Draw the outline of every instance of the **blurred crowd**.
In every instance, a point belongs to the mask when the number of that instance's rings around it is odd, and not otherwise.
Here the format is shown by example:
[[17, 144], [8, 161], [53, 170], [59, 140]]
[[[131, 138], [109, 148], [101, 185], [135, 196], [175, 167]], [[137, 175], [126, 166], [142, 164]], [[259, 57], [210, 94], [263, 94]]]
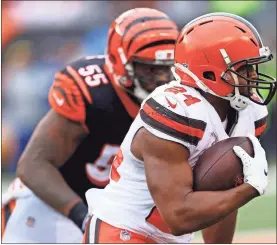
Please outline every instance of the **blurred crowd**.
[[[276, 52], [276, 1], [271, 1], [2, 1], [2, 75], [2, 169], [6, 172], [14, 172], [19, 158], [27, 143], [36, 125], [49, 108], [47, 97], [55, 72], [61, 69], [69, 62], [86, 55], [104, 54], [108, 27], [114, 19], [123, 12], [134, 7], [147, 7], [159, 9], [165, 12], [182, 28], [187, 22], [200, 15], [213, 11], [229, 12], [241, 15], [250, 21], [259, 31], [266, 45], [268, 45], [275, 56]], [[272, 163], [276, 158], [276, 99], [270, 105], [270, 119], [267, 130], [261, 141], [264, 146]], [[276, 59], [272, 64], [265, 67], [271, 75], [276, 76]]]

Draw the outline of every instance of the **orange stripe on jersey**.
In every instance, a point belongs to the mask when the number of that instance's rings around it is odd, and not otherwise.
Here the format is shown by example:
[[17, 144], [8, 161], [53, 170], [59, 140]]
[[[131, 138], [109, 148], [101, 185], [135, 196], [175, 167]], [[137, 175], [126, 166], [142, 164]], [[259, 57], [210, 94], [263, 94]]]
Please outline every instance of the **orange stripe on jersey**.
[[78, 84], [84, 95], [89, 103], [92, 104], [92, 99], [86, 86], [87, 85], [85, 85], [83, 80], [79, 75], [72, 67], [68, 66], [66, 68], [69, 73], [75, 80]]
[[256, 137], [261, 135], [264, 131], [266, 127], [266, 124], [256, 129], [255, 130], [255, 135]]
[[257, 137], [261, 136], [265, 129], [267, 124], [267, 120], [268, 116], [266, 116], [254, 122], [255, 126], [255, 136]]
[[206, 126], [206, 123], [203, 121], [187, 117], [177, 114], [170, 110], [164, 107], [152, 98], [149, 98], [146, 102], [140, 112], [141, 119], [147, 124], [156, 129], [164, 133], [173, 137], [189, 143], [196, 146], [201, 139], [203, 138]]
[[59, 72], [58, 71], [55, 75], [55, 79], [63, 81], [71, 82], [72, 79], [70, 78], [66, 75]]
[[16, 205], [16, 200], [11, 200], [9, 204], [9, 209], [10, 207], [11, 213], [12, 213]]
[[[55, 75], [54, 88], [59, 88], [63, 90], [65, 90], [65, 92], [70, 92], [67, 94], [71, 94], [73, 96], [68, 96], [68, 98], [66, 99], [70, 100], [70, 105], [73, 106], [73, 104], [77, 104], [83, 106], [84, 104], [80, 90], [75, 84], [75, 83], [71, 78], [64, 74], [60, 73], [56, 73]], [[61, 90], [58, 89], [59, 93], [61, 93]], [[62, 85], [60, 84], [61, 82], [62, 84]]]
[[157, 121], [165, 125], [178, 131], [182, 133], [185, 133], [189, 135], [198, 137], [198, 138], [202, 139], [203, 135], [204, 135], [204, 131], [188, 126], [186, 126], [182, 124], [172, 120], [160, 114], [150, 107], [150, 106], [146, 104], [143, 106], [143, 110], [151, 117]]
[[110, 173], [110, 177], [113, 181], [118, 182], [120, 178], [120, 174], [118, 173], [117, 169], [121, 164], [123, 160], [123, 154], [121, 149], [120, 149], [117, 154], [113, 161]]
[[75, 81], [67, 75], [60, 73], [56, 73], [54, 82], [49, 92], [49, 103], [52, 108], [58, 113], [63, 116], [73, 121], [76, 121], [82, 124], [84, 129], [88, 132], [88, 128], [85, 126], [86, 112], [85, 104], [83, 95], [79, 87]]

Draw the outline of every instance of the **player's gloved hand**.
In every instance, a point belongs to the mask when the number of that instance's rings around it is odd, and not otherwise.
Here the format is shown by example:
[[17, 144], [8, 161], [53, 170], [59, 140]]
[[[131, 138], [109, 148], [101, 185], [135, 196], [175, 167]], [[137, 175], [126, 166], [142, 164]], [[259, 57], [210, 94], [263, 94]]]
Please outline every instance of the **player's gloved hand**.
[[249, 134], [248, 137], [251, 141], [253, 145], [254, 151], [254, 158], [253, 158], [246, 153], [242, 148], [238, 146], [234, 146], [233, 149], [236, 155], [241, 159], [243, 166], [244, 179], [244, 183], [247, 183], [254, 187], [259, 193], [261, 196], [265, 193], [268, 183], [268, 165], [265, 152], [261, 145], [260, 144], [259, 140], [254, 136]]

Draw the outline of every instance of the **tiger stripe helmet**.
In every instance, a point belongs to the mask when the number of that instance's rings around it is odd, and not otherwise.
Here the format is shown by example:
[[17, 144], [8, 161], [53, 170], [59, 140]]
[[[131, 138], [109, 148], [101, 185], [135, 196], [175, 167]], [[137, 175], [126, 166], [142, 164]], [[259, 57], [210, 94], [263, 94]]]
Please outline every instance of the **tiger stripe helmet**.
[[155, 9], [145, 8], [134, 8], [120, 15], [112, 24], [108, 33], [108, 42], [106, 52], [106, 62], [109, 72], [113, 74], [118, 85], [132, 94], [136, 97], [140, 97], [136, 93], [136, 87], [140, 85], [135, 82], [135, 76], [132, 64], [133, 61], [141, 62], [145, 64], [168, 65], [173, 65], [174, 61], [174, 47], [178, 34], [178, 29], [176, 24], [164, 13]]

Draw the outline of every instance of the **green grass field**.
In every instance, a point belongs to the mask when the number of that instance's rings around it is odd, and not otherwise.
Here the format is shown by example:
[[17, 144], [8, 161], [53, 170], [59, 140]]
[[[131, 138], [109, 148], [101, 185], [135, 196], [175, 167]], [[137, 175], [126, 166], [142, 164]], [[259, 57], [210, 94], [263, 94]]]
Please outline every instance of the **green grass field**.
[[276, 231], [276, 195], [264, 195], [266, 196], [256, 198], [241, 208], [240, 207], [238, 218], [237, 230], [240, 231], [252, 230], [259, 229], [275, 229]]
[[[276, 194], [270, 193], [255, 199], [239, 209], [238, 220], [235, 233], [234, 240], [235, 243], [276, 243]], [[193, 241], [193, 243], [203, 243], [202, 239], [201, 232], [197, 232]]]

